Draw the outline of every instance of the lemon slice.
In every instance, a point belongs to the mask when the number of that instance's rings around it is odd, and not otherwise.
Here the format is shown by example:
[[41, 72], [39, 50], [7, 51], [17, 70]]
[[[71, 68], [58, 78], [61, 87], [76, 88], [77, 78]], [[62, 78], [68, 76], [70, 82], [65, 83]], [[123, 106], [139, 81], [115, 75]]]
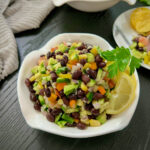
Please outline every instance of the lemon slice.
[[115, 88], [112, 92], [112, 96], [110, 100], [110, 103], [109, 107], [106, 112], [108, 113], [106, 114], [118, 114], [122, 112], [130, 106], [134, 100], [135, 96], [136, 82], [135, 76], [134, 75], [130, 76], [126, 73], [120, 73], [118, 77], [117, 83]]

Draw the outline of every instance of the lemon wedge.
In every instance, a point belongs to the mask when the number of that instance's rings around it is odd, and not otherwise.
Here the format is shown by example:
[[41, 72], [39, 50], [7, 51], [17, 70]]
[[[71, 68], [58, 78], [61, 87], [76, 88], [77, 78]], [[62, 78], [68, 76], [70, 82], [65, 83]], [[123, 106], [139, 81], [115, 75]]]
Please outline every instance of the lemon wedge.
[[131, 105], [135, 98], [136, 81], [135, 77], [134, 75], [130, 76], [126, 73], [120, 73], [118, 77], [118, 78], [115, 89], [112, 91], [112, 95], [110, 100], [110, 104], [109, 107], [106, 112], [108, 113], [106, 114], [118, 114], [122, 112], [126, 109]]

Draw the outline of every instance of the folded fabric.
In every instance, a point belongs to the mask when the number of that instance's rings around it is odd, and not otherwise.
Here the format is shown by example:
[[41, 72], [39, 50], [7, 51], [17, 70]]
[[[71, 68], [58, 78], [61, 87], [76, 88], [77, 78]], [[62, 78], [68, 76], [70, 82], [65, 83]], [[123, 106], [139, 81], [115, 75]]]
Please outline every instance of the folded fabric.
[[34, 29], [39, 27], [41, 23], [54, 7], [54, 6], [51, 0], [0, 0], [0, 81], [6, 77], [8, 75], [15, 71], [18, 67], [19, 62], [18, 61], [17, 47], [14, 35], [16, 33], [35, 28]]

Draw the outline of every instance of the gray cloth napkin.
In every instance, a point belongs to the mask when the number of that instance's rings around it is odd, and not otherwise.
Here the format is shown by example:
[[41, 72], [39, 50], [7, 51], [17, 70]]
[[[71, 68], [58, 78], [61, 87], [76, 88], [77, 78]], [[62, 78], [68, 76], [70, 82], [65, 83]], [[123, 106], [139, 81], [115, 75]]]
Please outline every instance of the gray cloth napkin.
[[0, 81], [13, 72], [18, 68], [18, 60], [17, 47], [14, 35], [16, 33], [35, 28], [34, 29], [39, 27], [41, 23], [54, 7], [54, 6], [51, 0], [0, 0]]

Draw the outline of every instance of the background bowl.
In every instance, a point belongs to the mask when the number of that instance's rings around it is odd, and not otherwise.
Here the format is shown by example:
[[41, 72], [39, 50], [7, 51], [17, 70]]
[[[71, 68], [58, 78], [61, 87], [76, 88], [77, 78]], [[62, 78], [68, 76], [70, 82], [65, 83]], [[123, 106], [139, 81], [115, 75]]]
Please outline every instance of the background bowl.
[[[132, 27], [130, 23], [130, 16], [132, 12], [135, 8], [133, 9], [129, 9], [131, 10], [126, 11], [118, 16], [113, 25], [113, 36], [115, 40], [115, 41], [119, 47], [123, 46], [127, 48], [129, 48], [129, 47], [132, 43], [133, 36], [134, 37], [138, 36], [138, 34]], [[141, 65], [141, 66], [149, 70], [150, 70], [150, 66], [146, 64], [143, 61]], [[150, 6], [145, 7], [150, 9]]]
[[104, 50], [109, 50], [113, 49], [106, 40], [96, 35], [91, 34], [75, 33], [65, 33], [56, 36], [49, 41], [48, 41], [46, 45], [40, 49], [32, 52], [27, 55], [24, 60], [21, 67], [19, 72], [17, 84], [17, 88], [18, 98], [22, 113], [28, 125], [33, 128], [42, 130], [51, 133], [63, 136], [74, 138], [83, 138], [97, 136], [121, 130], [126, 127], [129, 123], [135, 111], [138, 102], [139, 96], [139, 81], [138, 77], [137, 72], [135, 72], [136, 82], [137, 80], [136, 94], [134, 102], [132, 104], [127, 110], [120, 114], [114, 116], [104, 124], [102, 126], [96, 127], [89, 127], [85, 130], [80, 130], [76, 128], [68, 128], [70, 127], [61, 128], [55, 124], [48, 121], [45, 116], [41, 113], [36, 111], [33, 107], [33, 103], [30, 101], [29, 94], [30, 94], [25, 84], [25, 79], [31, 75], [30, 71], [33, 66], [37, 64], [36, 63], [40, 55], [47, 53], [51, 48], [64, 41], [74, 42], [75, 41], [80, 41], [94, 45], [98, 45], [99, 46]]
[[[88, 12], [95, 12], [102, 11], [111, 7], [120, 1], [122, 0], [53, 0], [53, 2], [56, 6], [60, 6], [64, 4], [65, 3], [66, 3], [72, 7], [78, 10]], [[136, 0], [123, 0], [125, 1], [129, 4], [131, 5], [135, 4]]]

